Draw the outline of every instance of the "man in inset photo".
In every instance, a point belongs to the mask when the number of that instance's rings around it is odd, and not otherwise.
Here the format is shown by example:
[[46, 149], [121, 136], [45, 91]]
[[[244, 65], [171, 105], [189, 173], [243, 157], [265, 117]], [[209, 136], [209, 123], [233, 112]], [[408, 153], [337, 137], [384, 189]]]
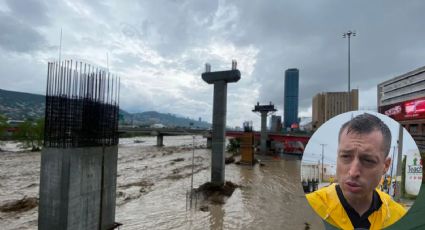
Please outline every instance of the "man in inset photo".
[[406, 212], [405, 208], [396, 202], [386, 193], [376, 189], [379, 184], [382, 177], [387, 171], [391, 164], [391, 159], [389, 155], [391, 144], [391, 132], [387, 125], [377, 117], [370, 114], [364, 113], [353, 118], [341, 126], [339, 133], [338, 142], [336, 176], [336, 182], [328, 186], [306, 195], [308, 201], [315, 211], [325, 220], [336, 227], [343, 229], [382, 229], [398, 221]]

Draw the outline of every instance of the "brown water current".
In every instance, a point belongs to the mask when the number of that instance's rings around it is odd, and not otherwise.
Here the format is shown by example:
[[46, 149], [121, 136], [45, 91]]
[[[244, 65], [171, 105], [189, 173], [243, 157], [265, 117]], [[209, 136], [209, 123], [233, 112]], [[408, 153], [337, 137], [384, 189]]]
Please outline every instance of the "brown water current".
[[[191, 209], [186, 194], [190, 190], [192, 163], [192, 136], [167, 137], [164, 140], [165, 147], [155, 147], [156, 141], [154, 137], [127, 138], [120, 140], [118, 162], [116, 221], [123, 224], [119, 229], [323, 229], [322, 221], [313, 211], [308, 204], [302, 191], [300, 180], [300, 161], [292, 158], [276, 160], [266, 157], [260, 158], [264, 166], [257, 165], [253, 167], [233, 164], [226, 165], [226, 180], [240, 185], [229, 198], [225, 200], [225, 204], [210, 203], [204, 204], [201, 212], [201, 200], [193, 200]], [[40, 164], [40, 152], [0, 152], [0, 205], [27, 197], [38, 197]], [[26, 211], [0, 212], [0, 229], [37, 229], [38, 207]], [[194, 188], [210, 180], [210, 169], [211, 151], [205, 148], [206, 140], [197, 136], [195, 140], [194, 177]]]

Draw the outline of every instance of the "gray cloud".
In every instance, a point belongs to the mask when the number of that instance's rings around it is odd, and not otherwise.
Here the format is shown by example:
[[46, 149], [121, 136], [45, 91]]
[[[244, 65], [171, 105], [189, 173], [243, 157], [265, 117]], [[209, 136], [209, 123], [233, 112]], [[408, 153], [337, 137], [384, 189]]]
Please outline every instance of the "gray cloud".
[[30, 52], [41, 49], [45, 47], [46, 42], [43, 36], [37, 31], [30, 26], [26, 24], [22, 23], [15, 18], [0, 12], [0, 45], [4, 50], [18, 52]]
[[[131, 6], [132, 11], [136, 10], [139, 16], [137, 20], [129, 20], [121, 23], [122, 31], [128, 36], [144, 41], [153, 47], [162, 55], [169, 57], [177, 56], [191, 46], [202, 44], [208, 40], [209, 34], [205, 31], [211, 24], [212, 18], [218, 5], [217, 1], [208, 1], [204, 2], [196, 1], [176, 1], [162, 0], [160, 1], [143, 1]], [[124, 10], [129, 10], [126, 6]]]
[[[361, 98], [369, 98], [378, 83], [424, 65], [425, 56], [423, 23], [425, 16], [421, 11], [425, 6], [425, 2], [417, 0], [405, 2], [390, 0], [342, 2], [338, 0], [322, 1], [260, 1], [199, 1], [195, 0], [179, 1], [166, 0], [152, 1], [84, 1], [75, 0], [45, 3], [32, 1], [24, 5], [23, 1], [7, 1], [10, 12], [0, 12], [0, 46], [6, 53], [0, 57], [5, 59], [16, 52], [29, 54], [29, 61], [22, 57], [13, 59], [36, 68], [41, 68], [37, 82], [29, 78], [20, 77], [22, 84], [1, 79], [2, 87], [14, 90], [27, 90], [30, 81], [35, 88], [44, 89], [41, 79], [44, 71], [40, 62], [57, 56], [57, 49], [42, 49], [47, 44], [58, 44], [60, 27], [64, 29], [63, 58], [83, 59], [98, 65], [106, 66], [106, 53], [109, 53], [111, 71], [119, 74], [123, 78], [122, 108], [132, 111], [154, 110], [179, 114], [186, 116], [201, 117], [205, 120], [211, 120], [212, 87], [203, 82], [200, 77], [205, 62], [211, 62], [213, 70], [229, 68], [231, 59], [237, 58], [243, 75], [239, 82], [229, 86], [228, 125], [240, 125], [245, 120], [252, 120], [259, 125], [259, 117], [250, 111], [257, 100], [264, 104], [272, 101], [279, 108], [278, 115], [282, 115], [284, 71], [289, 68], [298, 68], [300, 72], [300, 111], [306, 112], [314, 95], [324, 91], [345, 91], [347, 87], [347, 40], [342, 38], [342, 33], [350, 29], [355, 29], [359, 35], [352, 39], [352, 75], [351, 87], [360, 89]], [[7, 75], [14, 77], [25, 74], [9, 62], [9, 67], [1, 69], [0, 78]], [[361, 100], [360, 105], [376, 106], [376, 100]]]
[[237, 44], [252, 43], [261, 49], [255, 69], [254, 76], [261, 83], [260, 94], [260, 101], [273, 101], [279, 104], [283, 103], [283, 82], [285, 69], [295, 67], [300, 69], [300, 106], [305, 108], [311, 105], [311, 99], [314, 94], [323, 91], [342, 91], [347, 89], [347, 40], [342, 38], [341, 34], [349, 29], [356, 29], [359, 36], [352, 38], [352, 87], [376, 87], [376, 84], [390, 77], [423, 65], [417, 58], [417, 53], [425, 53], [420, 44], [425, 33], [418, 22], [425, 20], [420, 10], [425, 4], [417, 0], [407, 4], [401, 4], [395, 1], [358, 1], [349, 3], [337, 1], [322, 1], [313, 3], [305, 1], [290, 2], [278, 1], [268, 4], [264, 4], [260, 1], [255, 1], [250, 4], [239, 3], [240, 21], [238, 27], [244, 35], [243, 39], [236, 39]]
[[8, 6], [11, 10], [14, 17], [33, 25], [44, 25], [49, 24], [49, 18], [46, 13], [47, 11], [47, 7], [44, 1], [36, 0], [6, 0]]

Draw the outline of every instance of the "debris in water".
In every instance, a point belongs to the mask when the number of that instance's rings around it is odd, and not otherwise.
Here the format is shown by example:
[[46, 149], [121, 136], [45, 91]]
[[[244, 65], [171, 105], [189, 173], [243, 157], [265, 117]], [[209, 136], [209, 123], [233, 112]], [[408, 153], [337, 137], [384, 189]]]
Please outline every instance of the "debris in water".
[[146, 187], [150, 187], [154, 185], [154, 183], [150, 181], [146, 180], [141, 180], [143, 181], [129, 183], [127, 184], [121, 185], [118, 187], [123, 188], [128, 188], [134, 186]]
[[201, 194], [201, 203], [200, 210], [203, 211], [207, 211], [209, 210], [209, 206], [210, 204], [215, 205], [220, 205], [225, 204], [226, 199], [231, 196], [236, 188], [240, 187], [240, 186], [229, 181], [226, 181], [224, 185], [223, 186], [212, 184], [214, 183], [209, 182], [205, 183], [198, 188], [193, 190], [197, 194]]
[[[182, 168], [172, 169], [172, 174], [166, 176], [165, 179], [177, 180], [180, 179], [188, 177], [192, 175], [192, 173], [191, 172], [180, 174], [179, 174], [182, 170]], [[198, 172], [206, 169], [210, 167], [207, 166], [201, 167], [203, 165], [195, 165], [195, 167], [194, 174], [198, 173]], [[190, 166], [191, 168], [191, 165], [187, 165], [187, 166], [182, 167], [184, 168]]]
[[206, 212], [209, 211], [209, 206], [207, 205], [203, 205], [200, 207], [200, 211]]
[[177, 162], [184, 161], [184, 158], [177, 158], [170, 161]]
[[122, 191], [118, 191], [116, 194], [117, 197], [122, 197], [126, 194]]
[[230, 164], [235, 162], [235, 158], [232, 156], [228, 157], [226, 157], [225, 160], [225, 164]]
[[19, 200], [15, 200], [8, 202], [5, 203], [0, 206], [0, 211], [3, 212], [13, 212], [18, 211], [22, 212], [30, 210], [38, 206], [38, 198], [34, 197], [29, 197], [23, 196], [25, 197]]
[[[260, 167], [261, 166], [265, 166], [266, 165], [259, 160], [258, 159], [254, 159], [252, 166], [253, 166], [258, 163]], [[245, 163], [240, 162], [242, 161], [239, 161], [235, 162], [235, 164], [239, 165], [243, 164], [241, 165], [251, 165], [248, 163], [249, 164]]]
[[165, 156], [173, 154], [175, 152], [172, 150], [165, 150], [162, 154], [162, 156]]
[[39, 184], [37, 183], [32, 183], [27, 186], [24, 188], [29, 188], [39, 186]]
[[230, 197], [233, 193], [236, 188], [240, 187], [240, 186], [236, 184], [229, 181], [226, 181], [224, 185], [223, 186], [212, 184], [214, 183], [208, 182], [207, 182], [200, 186], [200, 187], [194, 190], [197, 192], [202, 192], [205, 197], [208, 198], [214, 195], [218, 195]]

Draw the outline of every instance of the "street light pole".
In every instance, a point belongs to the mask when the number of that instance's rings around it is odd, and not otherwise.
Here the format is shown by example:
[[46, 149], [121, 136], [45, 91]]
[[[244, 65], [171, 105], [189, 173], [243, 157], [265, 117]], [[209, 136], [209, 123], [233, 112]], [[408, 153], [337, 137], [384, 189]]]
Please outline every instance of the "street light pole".
[[343, 34], [343, 38], [348, 38], [348, 95], [347, 112], [350, 111], [351, 111], [351, 97], [350, 78], [350, 42], [351, 36], [356, 36], [356, 32], [354, 31], [349, 30], [348, 32], [344, 33]]
[[323, 183], [324, 175], [324, 147], [327, 145], [325, 144], [320, 144], [322, 147], [321, 164], [322, 164], [321, 167], [322, 174], [321, 179], [321, 183]]

